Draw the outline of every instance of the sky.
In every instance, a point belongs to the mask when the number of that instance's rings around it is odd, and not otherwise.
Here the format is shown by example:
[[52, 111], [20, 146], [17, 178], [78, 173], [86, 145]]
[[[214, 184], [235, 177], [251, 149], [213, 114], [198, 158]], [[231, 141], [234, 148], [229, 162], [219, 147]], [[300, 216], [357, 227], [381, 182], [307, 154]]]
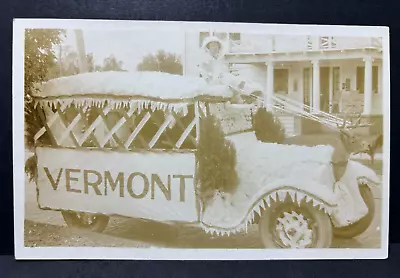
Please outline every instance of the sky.
[[[102, 30], [84, 30], [83, 33], [86, 53], [92, 53], [96, 63], [101, 64], [103, 59], [113, 54], [117, 59], [123, 61], [123, 68], [129, 71], [135, 71], [137, 65], [143, 57], [160, 49], [183, 56], [184, 52], [184, 32], [169, 32], [155, 31], [154, 28], [151, 32], [144, 30], [129, 31], [125, 30], [106, 31]], [[67, 36], [62, 45], [68, 45], [76, 50], [76, 45], [75, 34], [73, 30], [67, 30]]]

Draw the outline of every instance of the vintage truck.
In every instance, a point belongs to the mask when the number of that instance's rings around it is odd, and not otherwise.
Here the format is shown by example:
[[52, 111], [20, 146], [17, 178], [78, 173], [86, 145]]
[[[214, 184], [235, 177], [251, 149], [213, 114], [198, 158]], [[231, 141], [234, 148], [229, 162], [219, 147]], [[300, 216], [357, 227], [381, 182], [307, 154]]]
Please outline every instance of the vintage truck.
[[[329, 248], [334, 232], [347, 236], [356, 236], [367, 229], [373, 217], [374, 201], [370, 187], [380, 185], [380, 180], [373, 170], [357, 162], [349, 160], [339, 181], [335, 180], [332, 163], [333, 147], [329, 145], [305, 146], [260, 142], [256, 137], [251, 124], [253, 109], [252, 104], [232, 104], [233, 88], [219, 84], [210, 84], [203, 79], [173, 75], [157, 72], [95, 72], [54, 79], [40, 85], [34, 97], [35, 109], [41, 124], [34, 137], [35, 144], [34, 156], [29, 160], [35, 164], [34, 177], [37, 188], [37, 202], [41, 209], [60, 211], [69, 226], [76, 226], [100, 232], [107, 226], [110, 216], [115, 215], [172, 223], [197, 223], [205, 232], [225, 236], [240, 232], [246, 232], [249, 225], [258, 224], [262, 243], [267, 248]], [[214, 190], [206, 203], [203, 199], [199, 189], [215, 177], [198, 177], [199, 158], [198, 148], [202, 138], [201, 121], [212, 115], [224, 125], [225, 138], [235, 150], [235, 169], [237, 184], [232, 191]], [[224, 175], [223, 171], [216, 165], [215, 175]]]

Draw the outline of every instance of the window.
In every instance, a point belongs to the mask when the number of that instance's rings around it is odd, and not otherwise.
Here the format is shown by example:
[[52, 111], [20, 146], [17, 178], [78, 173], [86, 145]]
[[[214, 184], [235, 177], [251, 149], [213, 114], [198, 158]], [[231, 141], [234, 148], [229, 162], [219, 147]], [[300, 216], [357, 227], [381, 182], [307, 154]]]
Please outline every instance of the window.
[[241, 39], [241, 34], [239, 33], [230, 33], [229, 35], [229, 39], [233, 41], [240, 41]]
[[288, 93], [288, 89], [289, 73], [288, 69], [275, 69], [274, 72], [274, 92], [283, 94], [287, 94]]

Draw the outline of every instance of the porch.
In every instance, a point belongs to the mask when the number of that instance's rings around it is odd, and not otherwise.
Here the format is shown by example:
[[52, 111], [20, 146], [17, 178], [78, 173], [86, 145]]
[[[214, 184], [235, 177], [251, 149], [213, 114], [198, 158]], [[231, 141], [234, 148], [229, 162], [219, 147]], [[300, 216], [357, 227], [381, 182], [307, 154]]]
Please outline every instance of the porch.
[[274, 94], [286, 96], [303, 104], [310, 107], [312, 112], [317, 114], [321, 111], [329, 113], [343, 113], [347, 112], [360, 113], [364, 115], [378, 115], [382, 114], [382, 92], [383, 88], [382, 63], [381, 59], [363, 55], [359, 58], [345, 59], [328, 59], [320, 60], [316, 59], [307, 61], [270, 61], [265, 63], [259, 62], [248, 63], [244, 64], [240, 63], [232, 63], [231, 71], [236, 71], [238, 75], [243, 76], [245, 79], [254, 81], [263, 85], [265, 96], [266, 103], [273, 104], [271, 99]]
[[287, 64], [283, 64], [273, 69], [273, 77], [269, 81], [273, 87], [273, 93], [276, 94], [289, 97], [300, 102], [305, 105], [310, 107], [310, 111], [317, 114], [321, 111], [329, 113], [343, 114], [348, 113], [361, 113], [364, 115], [376, 115], [382, 114], [382, 79], [381, 62], [377, 60], [355, 60], [321, 61], [313, 61], [310, 63]]
[[[268, 55], [268, 62], [261, 62], [265, 57], [261, 58], [254, 54], [236, 54], [227, 58], [231, 63], [231, 71], [247, 80], [251, 80], [263, 85], [264, 91], [264, 99], [268, 107], [280, 116], [290, 130], [295, 134], [300, 133], [303, 125], [296, 122], [293, 117], [290, 122], [288, 117], [290, 113], [286, 113], [286, 102], [318, 117], [335, 117], [342, 118], [346, 115], [360, 113], [366, 121], [373, 119], [380, 121], [382, 117], [382, 103], [383, 85], [382, 60], [376, 53], [372, 54], [367, 50], [352, 51], [347, 52], [343, 51], [335, 52], [317, 52], [304, 54], [295, 58], [302, 58], [298, 60], [290, 60], [286, 58], [296, 54], [281, 55]], [[352, 56], [348, 57], [350, 52]]]

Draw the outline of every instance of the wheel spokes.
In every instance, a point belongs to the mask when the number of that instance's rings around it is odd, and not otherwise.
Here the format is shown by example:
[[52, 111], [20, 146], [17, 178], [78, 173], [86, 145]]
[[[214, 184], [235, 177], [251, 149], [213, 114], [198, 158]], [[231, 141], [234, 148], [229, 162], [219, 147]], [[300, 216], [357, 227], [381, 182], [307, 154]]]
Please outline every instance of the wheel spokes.
[[290, 212], [284, 212], [282, 217], [278, 217], [277, 220], [276, 230], [280, 241], [282, 242], [285, 247], [290, 248], [305, 248], [309, 246], [312, 242], [313, 234], [313, 229], [309, 229], [309, 224], [307, 220], [302, 213], [297, 213], [295, 210]]

